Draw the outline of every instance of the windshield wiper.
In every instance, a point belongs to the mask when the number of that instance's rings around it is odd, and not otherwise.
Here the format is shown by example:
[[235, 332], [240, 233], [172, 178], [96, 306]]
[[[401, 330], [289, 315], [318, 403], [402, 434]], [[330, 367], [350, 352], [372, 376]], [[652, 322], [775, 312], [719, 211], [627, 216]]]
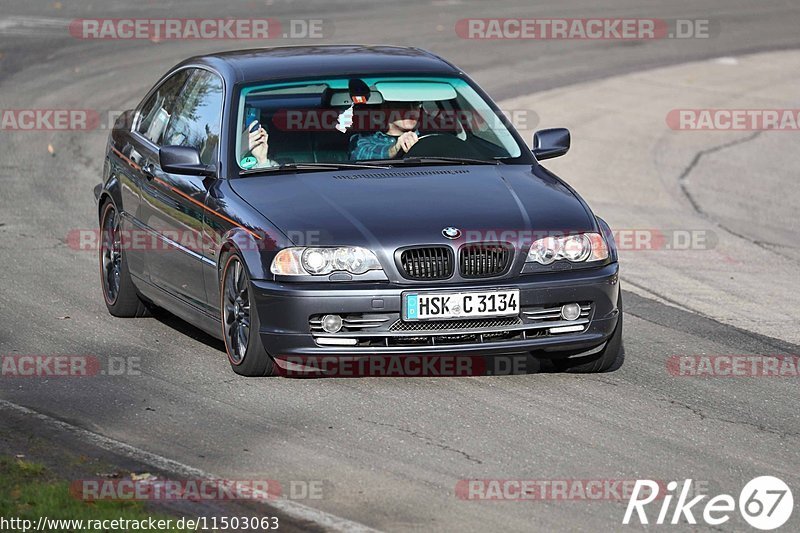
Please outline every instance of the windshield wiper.
[[310, 162], [308, 163], [287, 163], [272, 167], [256, 168], [240, 171], [239, 176], [263, 173], [289, 172], [304, 171], [344, 170], [356, 169], [386, 169], [391, 168], [387, 165], [373, 164], [351, 163], [340, 163], [336, 162], [326, 163], [318, 163]]
[[373, 161], [373, 163], [377, 163], [391, 165], [414, 165], [437, 164], [488, 165], [497, 165], [501, 164], [501, 160], [487, 160], [467, 158], [447, 157], [408, 157], [400, 159], [381, 160]]
[[501, 165], [501, 160], [487, 160], [466, 158], [444, 157], [408, 157], [401, 159], [371, 160], [367, 162], [347, 163], [343, 162], [297, 163], [287, 163], [272, 167], [256, 168], [240, 171], [239, 176], [266, 173], [305, 172], [332, 170], [377, 169], [388, 169], [395, 166], [433, 165], [442, 164], [481, 165]]

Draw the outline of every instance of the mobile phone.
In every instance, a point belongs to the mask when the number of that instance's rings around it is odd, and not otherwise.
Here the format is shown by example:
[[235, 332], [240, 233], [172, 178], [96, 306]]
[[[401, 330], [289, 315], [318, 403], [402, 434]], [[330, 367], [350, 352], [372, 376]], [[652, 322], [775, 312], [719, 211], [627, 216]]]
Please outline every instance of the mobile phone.
[[254, 133], [260, 129], [261, 127], [260, 123], [256, 120], [250, 124], [249, 131], [249, 133]]
[[253, 121], [257, 121], [259, 118], [259, 110], [256, 108], [248, 105], [245, 109], [245, 118], [244, 123], [248, 125], [252, 124]]

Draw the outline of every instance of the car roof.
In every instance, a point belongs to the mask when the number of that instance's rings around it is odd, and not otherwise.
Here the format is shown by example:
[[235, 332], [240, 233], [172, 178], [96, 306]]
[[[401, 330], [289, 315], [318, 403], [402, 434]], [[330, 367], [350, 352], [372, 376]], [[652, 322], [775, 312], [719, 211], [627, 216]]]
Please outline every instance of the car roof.
[[251, 49], [223, 52], [194, 57], [186, 60], [180, 66], [198, 64], [209, 66], [234, 83], [246, 83], [278, 79], [309, 77], [391, 74], [440, 74], [453, 75], [461, 72], [452, 64], [430, 52], [419, 48], [381, 45], [377, 46], [355, 45], [318, 45], [314, 46], [294, 46]]

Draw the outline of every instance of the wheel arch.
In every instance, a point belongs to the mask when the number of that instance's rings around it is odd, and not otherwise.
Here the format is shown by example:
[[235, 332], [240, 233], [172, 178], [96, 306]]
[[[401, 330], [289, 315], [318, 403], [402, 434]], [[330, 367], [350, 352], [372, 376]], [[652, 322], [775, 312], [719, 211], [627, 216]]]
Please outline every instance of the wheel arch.
[[115, 174], [111, 174], [106, 182], [101, 186], [97, 200], [97, 208], [98, 220], [99, 222], [103, 214], [103, 207], [106, 202], [110, 201], [115, 205], [116, 209], [121, 211], [125, 209], [123, 208], [119, 180]]
[[264, 239], [258, 239], [251, 233], [243, 228], [235, 227], [226, 232], [222, 237], [217, 254], [217, 278], [221, 280], [222, 270], [225, 265], [225, 258], [231, 253], [237, 253], [241, 259], [251, 280], [259, 280], [272, 279], [270, 268], [272, 254], [266, 253]]

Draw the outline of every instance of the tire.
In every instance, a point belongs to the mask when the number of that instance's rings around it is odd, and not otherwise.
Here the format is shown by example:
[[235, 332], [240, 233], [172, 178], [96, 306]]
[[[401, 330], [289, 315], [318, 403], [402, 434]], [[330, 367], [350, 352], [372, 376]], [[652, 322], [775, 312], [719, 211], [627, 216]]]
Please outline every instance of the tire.
[[105, 302], [110, 314], [117, 317], [143, 317], [149, 315], [149, 309], [139, 296], [128, 269], [127, 263], [121, 243], [119, 213], [112, 201], [108, 201], [102, 206], [100, 222], [100, 238], [99, 254], [101, 285]]
[[252, 288], [247, 271], [239, 254], [232, 253], [223, 258], [223, 266], [220, 278], [221, 326], [227, 355], [233, 371], [239, 375], [253, 377], [275, 375], [275, 363], [264, 348], [259, 334], [260, 324], [257, 307], [252, 304]]
[[617, 325], [612, 335], [601, 352], [588, 356], [571, 359], [554, 360], [553, 363], [559, 370], [572, 373], [599, 373], [606, 372], [613, 368], [623, 351], [622, 335], [623, 329], [623, 308], [621, 292], [618, 298], [619, 315]]

